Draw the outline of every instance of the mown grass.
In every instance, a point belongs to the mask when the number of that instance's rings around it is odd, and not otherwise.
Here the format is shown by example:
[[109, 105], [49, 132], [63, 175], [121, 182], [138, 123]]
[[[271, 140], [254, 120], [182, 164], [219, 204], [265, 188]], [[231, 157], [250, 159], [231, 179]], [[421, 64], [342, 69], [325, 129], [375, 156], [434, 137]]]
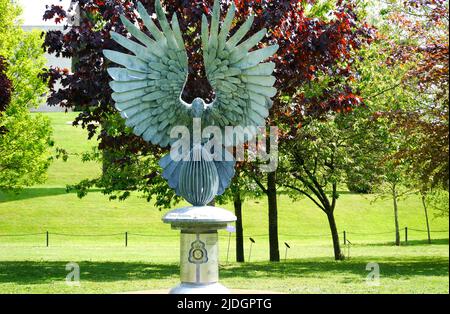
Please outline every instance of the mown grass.
[[[278, 263], [260, 262], [222, 265], [220, 274], [222, 283], [233, 289], [257, 289], [288, 293], [448, 293], [448, 258], [444, 257], [421, 255], [394, 257], [380, 257], [380, 252], [374, 257], [358, 257], [342, 262], [336, 262], [328, 258], [306, 258], [290, 260]], [[0, 262], [0, 287], [2, 292], [14, 293], [18, 292], [37, 293], [111, 293], [146, 290], [166, 289], [178, 283], [178, 265], [174, 263], [157, 263], [130, 261], [82, 261], [78, 263], [80, 267], [80, 286], [68, 286], [65, 281], [68, 272], [64, 261], [4, 261]], [[366, 269], [368, 262], [379, 264], [380, 275], [379, 284], [373, 285], [374, 281], [367, 279], [371, 269]]]
[[[66, 149], [70, 154], [67, 163], [56, 159], [49, 170], [49, 178], [45, 184], [24, 189], [20, 194], [0, 193], [0, 288], [0, 292], [86, 292], [112, 292], [167, 288], [175, 284], [178, 277], [178, 234], [160, 221], [165, 211], [160, 212], [138, 195], [134, 195], [124, 202], [110, 201], [98, 190], [91, 191], [84, 199], [78, 199], [75, 193], [66, 193], [66, 185], [100, 174], [100, 165], [93, 163], [82, 163], [78, 154], [95, 145], [95, 141], [87, 141], [85, 130], [66, 124], [74, 118], [74, 113], [48, 113], [54, 125], [54, 138], [57, 146]], [[346, 254], [350, 253], [350, 259], [343, 262], [333, 262], [331, 242], [326, 217], [307, 200], [293, 202], [285, 195], [279, 195], [279, 218], [280, 252], [283, 259], [285, 254], [284, 242], [289, 242], [288, 261], [280, 263], [268, 263], [267, 208], [265, 198], [245, 201], [243, 217], [245, 238], [253, 237], [256, 241], [252, 249], [251, 263], [240, 264], [234, 263], [234, 233], [231, 239], [229, 262], [226, 266], [228, 234], [222, 230], [220, 238], [223, 283], [233, 288], [266, 289], [290, 293], [331, 293], [352, 292], [375, 293], [414, 293], [435, 292], [448, 293], [448, 231], [448, 218], [432, 218], [431, 223], [433, 245], [428, 245], [424, 240], [427, 234], [421, 230], [425, 230], [425, 222], [419, 196], [411, 195], [400, 202], [400, 225], [409, 227], [408, 244], [397, 248], [391, 244], [394, 239], [392, 205], [390, 199], [377, 199], [373, 196], [364, 196], [344, 192], [339, 199], [336, 214], [340, 235], [345, 229], [352, 246], [343, 250]], [[81, 268], [81, 287], [69, 287], [64, 283], [66, 262], [78, 262]], [[377, 287], [368, 286], [364, 280], [369, 272], [365, 269], [367, 262], [379, 262], [381, 273], [381, 285]], [[11, 237], [1, 235], [39, 233], [35, 235]], [[124, 234], [129, 231], [128, 247], [124, 248]], [[49, 231], [49, 247], [46, 247], [45, 231]], [[245, 246], [247, 259], [249, 246], [246, 239]], [[232, 211], [232, 204], [222, 206]]]

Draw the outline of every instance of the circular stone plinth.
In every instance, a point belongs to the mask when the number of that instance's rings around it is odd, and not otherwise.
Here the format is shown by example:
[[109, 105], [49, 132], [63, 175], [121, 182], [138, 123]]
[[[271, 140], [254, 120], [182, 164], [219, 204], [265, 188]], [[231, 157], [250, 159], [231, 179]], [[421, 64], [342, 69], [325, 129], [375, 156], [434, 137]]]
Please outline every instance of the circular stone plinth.
[[192, 228], [197, 226], [199, 227], [215, 229], [218, 228], [225, 228], [227, 224], [236, 221], [236, 216], [227, 210], [218, 207], [210, 206], [190, 206], [186, 207], [180, 208], [171, 211], [165, 214], [162, 219], [164, 223], [169, 223], [175, 228]]

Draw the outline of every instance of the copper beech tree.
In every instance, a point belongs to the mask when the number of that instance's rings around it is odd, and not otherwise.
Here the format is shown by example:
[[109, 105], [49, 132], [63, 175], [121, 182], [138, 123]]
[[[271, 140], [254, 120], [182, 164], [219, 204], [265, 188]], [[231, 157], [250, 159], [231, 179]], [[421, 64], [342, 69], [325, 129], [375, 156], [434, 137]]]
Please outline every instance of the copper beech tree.
[[[120, 21], [119, 14], [125, 14], [127, 18], [138, 23], [145, 30], [142, 22], [135, 13], [136, 1], [122, 0], [78, 0], [80, 15], [76, 25], [67, 20], [68, 13], [60, 6], [50, 5], [43, 18], [65, 23], [66, 31], [48, 31], [45, 35], [45, 48], [49, 53], [74, 58], [75, 64], [72, 72], [66, 69], [52, 68], [48, 73], [51, 91], [48, 103], [81, 110], [73, 124], [79, 123], [89, 131], [89, 137], [98, 136], [100, 149], [113, 157], [108, 159], [109, 175], [93, 180], [86, 180], [76, 187], [83, 192], [92, 185], [100, 186], [108, 194], [120, 193], [121, 198], [126, 198], [133, 189], [143, 191], [150, 199], [155, 196], [159, 207], [168, 207], [175, 198], [161, 177], [153, 156], [163, 153], [126, 129], [114, 108], [106, 70], [107, 66], [102, 53], [103, 49], [121, 50], [110, 38], [110, 30], [126, 35], [126, 31]], [[271, 1], [267, 0], [235, 0], [237, 25], [241, 25], [249, 13], [256, 15], [251, 34], [263, 27], [267, 28], [269, 34], [263, 44], [276, 42], [281, 48], [273, 59], [276, 63], [277, 93], [268, 123], [289, 125], [290, 129], [280, 134], [280, 141], [288, 141], [292, 139], [306, 117], [320, 118], [329, 111], [348, 111], [361, 104], [361, 100], [346, 82], [352, 79], [352, 52], [371, 39], [372, 31], [368, 25], [358, 20], [354, 1], [329, 1], [333, 4], [325, 14], [309, 9], [316, 6], [316, 0]], [[198, 96], [210, 100], [213, 94], [204, 74], [200, 41], [200, 27], [202, 14], [212, 11], [212, 0], [164, 0], [163, 4], [168, 14], [177, 13], [189, 58], [189, 79], [182, 96], [187, 102]], [[277, 172], [272, 172], [261, 176], [254, 176], [268, 199], [270, 260], [279, 261], [276, 194], [277, 188]], [[319, 96], [308, 96], [298, 90], [324, 74], [332, 78]], [[150, 12], [154, 11], [154, 0], [142, 0], [143, 4]], [[56, 89], [56, 81], [61, 81], [64, 88]], [[230, 1], [222, 1], [223, 13]]]

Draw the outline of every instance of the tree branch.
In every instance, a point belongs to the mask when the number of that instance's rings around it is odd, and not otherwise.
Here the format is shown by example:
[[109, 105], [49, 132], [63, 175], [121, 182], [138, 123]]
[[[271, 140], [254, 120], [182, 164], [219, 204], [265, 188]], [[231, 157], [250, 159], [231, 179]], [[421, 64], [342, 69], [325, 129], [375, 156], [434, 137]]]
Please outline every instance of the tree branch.
[[402, 84], [402, 82], [396, 84], [395, 85], [390, 87], [375, 94], [365, 97], [367, 99], [375, 98], [385, 93], [386, 92], [396, 88]]
[[303, 165], [303, 168], [308, 177], [313, 183], [317, 190], [317, 193], [319, 193], [321, 201], [324, 205], [324, 207], [329, 208], [330, 206], [329, 200], [324, 192], [322, 187], [320, 184], [311, 172], [307, 169], [305, 165]]
[[268, 191], [260, 181], [252, 174], [251, 176], [252, 178], [255, 182], [266, 195]]
[[318, 199], [323, 205], [320, 207], [323, 209], [325, 208], [326, 204], [325, 200], [322, 197], [321, 193], [309, 182], [302, 177], [297, 174], [293, 173], [292, 174], [294, 177], [295, 178], [303, 183]]
[[292, 189], [304, 195], [309, 198], [313, 203], [323, 211], [326, 213], [326, 211], [322, 205], [317, 201], [309, 194], [305, 191], [304, 191], [297, 187], [287, 184], [283, 185], [288, 188]]

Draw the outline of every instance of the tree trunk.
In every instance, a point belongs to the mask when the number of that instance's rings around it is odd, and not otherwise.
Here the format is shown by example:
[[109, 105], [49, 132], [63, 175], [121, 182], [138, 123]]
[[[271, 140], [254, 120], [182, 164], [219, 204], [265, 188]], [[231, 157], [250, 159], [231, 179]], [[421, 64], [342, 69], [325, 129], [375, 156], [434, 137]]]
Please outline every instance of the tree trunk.
[[331, 233], [333, 242], [335, 260], [343, 260], [344, 256], [341, 251], [339, 239], [339, 236], [337, 228], [333, 211], [328, 211], [327, 216]]
[[270, 261], [275, 262], [280, 261], [279, 249], [278, 236], [278, 230], [277, 207], [277, 202], [276, 179], [276, 171], [268, 173], [267, 181], [267, 186], [268, 208], [269, 230], [269, 239], [270, 257]]
[[426, 203], [426, 198], [425, 194], [422, 194], [422, 202], [425, 214], [426, 221], [427, 233], [428, 239], [428, 243], [431, 244], [431, 239], [430, 230], [428, 214]]
[[392, 191], [394, 210], [395, 228], [395, 244], [396, 246], [400, 246], [400, 233], [399, 228], [398, 213], [397, 194], [396, 186], [394, 184], [392, 187]]
[[237, 218], [236, 223], [236, 261], [239, 262], [243, 262], [245, 261], [244, 254], [244, 244], [243, 233], [242, 212], [242, 200], [239, 191], [234, 195], [234, 206], [236, 218]]

